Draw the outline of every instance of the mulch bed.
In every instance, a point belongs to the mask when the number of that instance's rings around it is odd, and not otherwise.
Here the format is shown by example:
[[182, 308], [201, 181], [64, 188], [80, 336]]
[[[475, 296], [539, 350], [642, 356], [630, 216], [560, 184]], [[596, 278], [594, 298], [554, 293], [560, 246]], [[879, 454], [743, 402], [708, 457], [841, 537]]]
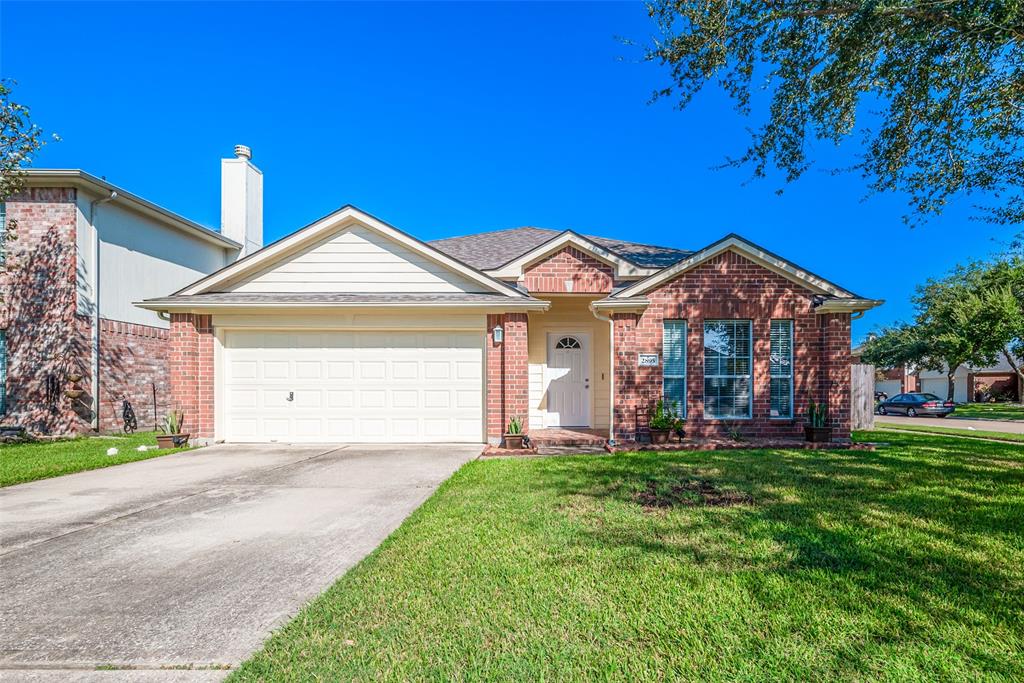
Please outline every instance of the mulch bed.
[[812, 443], [797, 439], [764, 439], [754, 438], [742, 440], [708, 438], [710, 439], [688, 439], [678, 442], [663, 444], [654, 444], [634, 442], [621, 442], [614, 446], [606, 447], [610, 452], [702, 451], [770, 448], [822, 450], [852, 450], [875, 451], [873, 444], [832, 442], [828, 443]]
[[[604, 450], [611, 453], [632, 452], [713, 451], [717, 450], [766, 449], [850, 450], [867, 451], [876, 451], [875, 443], [812, 443], [797, 439], [764, 439], [752, 438], [747, 440], [719, 439], [688, 439], [678, 442], [663, 444], [654, 444], [634, 442], [620, 442], [614, 446], [605, 445]], [[488, 445], [483, 450], [480, 457], [530, 457], [550, 455], [564, 455], [572, 451], [572, 447], [561, 447], [557, 449], [509, 449]], [[578, 453], [593, 452], [593, 447], [580, 447]], [[547, 453], [543, 450], [554, 451]]]
[[754, 504], [754, 499], [750, 494], [738, 491], [722, 491], [709, 480], [699, 479], [697, 480], [682, 480], [672, 483], [649, 480], [643, 489], [635, 495], [634, 500], [646, 508], [657, 509], [700, 506], [723, 507]]

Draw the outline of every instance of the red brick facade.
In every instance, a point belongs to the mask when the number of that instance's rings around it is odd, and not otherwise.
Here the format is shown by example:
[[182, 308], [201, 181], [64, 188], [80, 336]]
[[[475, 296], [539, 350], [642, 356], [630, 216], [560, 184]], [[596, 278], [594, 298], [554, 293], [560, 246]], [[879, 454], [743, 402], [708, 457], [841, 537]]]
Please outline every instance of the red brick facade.
[[194, 437], [209, 438], [214, 437], [214, 342], [211, 315], [189, 314], [171, 314], [169, 369], [171, 380], [171, 396], [173, 405], [185, 412], [184, 429]]
[[[487, 439], [494, 443], [501, 439], [510, 418], [516, 415], [524, 425], [528, 422], [529, 408], [528, 365], [528, 329], [526, 313], [508, 313], [487, 316], [486, 349], [486, 368], [487, 386], [486, 407]], [[494, 330], [497, 325], [502, 326], [504, 339], [501, 344], [494, 341]]]
[[[0, 329], [6, 330], [8, 344], [7, 413], [0, 418], [4, 424], [19, 424], [39, 434], [72, 434], [92, 430], [92, 317], [79, 314], [76, 191], [71, 188], [30, 188], [5, 203], [8, 222], [17, 221], [17, 240], [11, 243], [0, 281], [3, 305], [0, 309]], [[165, 412], [169, 404], [167, 365], [167, 329], [100, 319], [100, 396], [98, 418], [101, 431], [121, 430], [121, 399], [126, 397], [132, 404], [141, 430], [154, 428], [154, 388], [157, 414]], [[67, 393], [82, 392], [70, 398]]]
[[[642, 314], [622, 313], [614, 315], [615, 381], [614, 408], [617, 438], [630, 440], [645, 423], [646, 409], [662, 395], [662, 367], [637, 367], [638, 353], [661, 354], [664, 319], [687, 320], [687, 433], [696, 436], [715, 436], [734, 429], [751, 436], [785, 436], [802, 434], [804, 414], [809, 400], [828, 401], [835, 438], [847, 438], [850, 431], [849, 398], [850, 314], [816, 315], [811, 292], [731, 251], [717, 256], [646, 295], [651, 303]], [[714, 420], [704, 418], [703, 321], [717, 319], [752, 320], [753, 337], [753, 409], [751, 419]], [[794, 333], [794, 419], [772, 419], [769, 414], [769, 329], [771, 320], [793, 320]]]
[[564, 294], [569, 293], [609, 293], [612, 289], [614, 277], [612, 267], [574, 247], [568, 246], [526, 269], [524, 273], [524, 285], [530, 293]]

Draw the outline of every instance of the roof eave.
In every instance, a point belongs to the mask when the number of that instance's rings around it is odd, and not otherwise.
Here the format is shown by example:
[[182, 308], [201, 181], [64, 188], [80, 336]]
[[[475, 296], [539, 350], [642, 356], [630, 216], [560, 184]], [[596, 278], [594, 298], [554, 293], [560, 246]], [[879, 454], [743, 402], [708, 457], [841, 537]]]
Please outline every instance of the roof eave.
[[331, 310], [344, 309], [364, 309], [368, 308], [409, 309], [452, 309], [490, 311], [521, 310], [543, 312], [550, 308], [550, 302], [537, 299], [519, 299], [509, 298], [505, 300], [492, 302], [439, 302], [435, 301], [413, 302], [234, 302], [227, 301], [219, 302], [148, 300], [132, 303], [137, 307], [156, 312], [191, 312], [198, 313], [220, 311], [228, 309], [327, 309]]
[[26, 169], [27, 186], [42, 187], [48, 186], [54, 181], [63, 181], [76, 187], [102, 193], [116, 192], [119, 200], [125, 201], [135, 210], [170, 226], [227, 249], [240, 250], [242, 245], [209, 228], [182, 216], [111, 183], [90, 174], [80, 169]]
[[837, 313], [861, 313], [884, 304], [884, 300], [878, 300], [859, 298], [829, 298], [814, 306], [814, 310], [816, 314]]
[[641, 312], [647, 308], [650, 304], [650, 300], [643, 297], [635, 297], [626, 299], [616, 299], [610, 298], [602, 299], [591, 302], [590, 306], [592, 310], [596, 311], [619, 312]]

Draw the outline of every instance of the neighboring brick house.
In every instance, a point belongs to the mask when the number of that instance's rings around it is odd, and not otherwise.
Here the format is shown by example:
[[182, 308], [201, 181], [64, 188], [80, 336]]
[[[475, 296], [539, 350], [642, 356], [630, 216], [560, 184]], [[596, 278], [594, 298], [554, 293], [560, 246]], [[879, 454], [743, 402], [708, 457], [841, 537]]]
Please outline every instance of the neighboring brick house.
[[511, 416], [525, 417], [530, 432], [556, 427], [588, 428], [622, 442], [645, 438], [649, 407], [662, 396], [681, 405], [688, 435], [799, 436], [809, 400], [827, 403], [835, 439], [850, 436], [850, 318], [881, 303], [849, 292], [733, 234], [695, 252], [526, 227], [425, 243], [349, 205], [177, 292], [139, 305], [171, 316], [171, 384], [175, 400], [189, 407], [188, 431], [201, 438], [234, 441], [440, 441], [499, 442]]
[[[233, 206], [258, 193], [259, 172], [244, 158], [224, 160], [225, 235], [215, 232], [81, 170], [30, 170], [25, 190], [2, 205], [3, 229], [16, 220], [15, 241], [8, 242], [0, 278], [0, 425], [20, 425], [37, 434], [70, 434], [94, 430], [109, 431], [121, 429], [121, 400], [127, 397], [135, 410], [140, 429], [148, 429], [172, 405], [168, 369], [170, 321], [133, 305], [133, 301], [177, 289], [236, 260], [248, 235], [249, 249], [256, 249], [261, 238], [261, 213]], [[238, 179], [248, 177], [248, 189]]]

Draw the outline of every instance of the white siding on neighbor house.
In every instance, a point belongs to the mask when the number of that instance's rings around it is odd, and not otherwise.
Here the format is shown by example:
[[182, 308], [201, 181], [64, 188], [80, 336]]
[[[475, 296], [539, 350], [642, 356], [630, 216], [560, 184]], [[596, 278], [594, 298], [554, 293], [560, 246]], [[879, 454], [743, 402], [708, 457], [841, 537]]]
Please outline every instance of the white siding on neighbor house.
[[[948, 395], [948, 381], [946, 377], [934, 377], [926, 378], [922, 377], [920, 380], [920, 388], [923, 393], [932, 393], [945, 400]], [[957, 374], [954, 379], [954, 393], [953, 400], [958, 403], [964, 403], [968, 402], [967, 387], [967, 376]]]
[[[100, 315], [107, 319], [159, 327], [169, 326], [157, 314], [134, 306], [132, 302], [168, 295], [226, 265], [234, 259], [235, 252], [157, 222], [133, 211], [115, 201], [97, 205], [93, 219], [100, 234], [100, 256], [99, 285]], [[77, 198], [78, 313], [92, 316], [95, 309], [93, 288], [94, 266], [94, 229], [89, 223], [89, 204], [96, 197], [80, 191]]]
[[875, 387], [876, 392], [880, 391], [886, 393], [890, 398], [902, 392], [902, 384], [901, 380], [876, 380]]
[[459, 275], [442, 265], [424, 257], [368, 228], [357, 226], [343, 230], [260, 273], [230, 287], [231, 291], [246, 292], [332, 292], [355, 293], [435, 293], [484, 292], [482, 286]]

